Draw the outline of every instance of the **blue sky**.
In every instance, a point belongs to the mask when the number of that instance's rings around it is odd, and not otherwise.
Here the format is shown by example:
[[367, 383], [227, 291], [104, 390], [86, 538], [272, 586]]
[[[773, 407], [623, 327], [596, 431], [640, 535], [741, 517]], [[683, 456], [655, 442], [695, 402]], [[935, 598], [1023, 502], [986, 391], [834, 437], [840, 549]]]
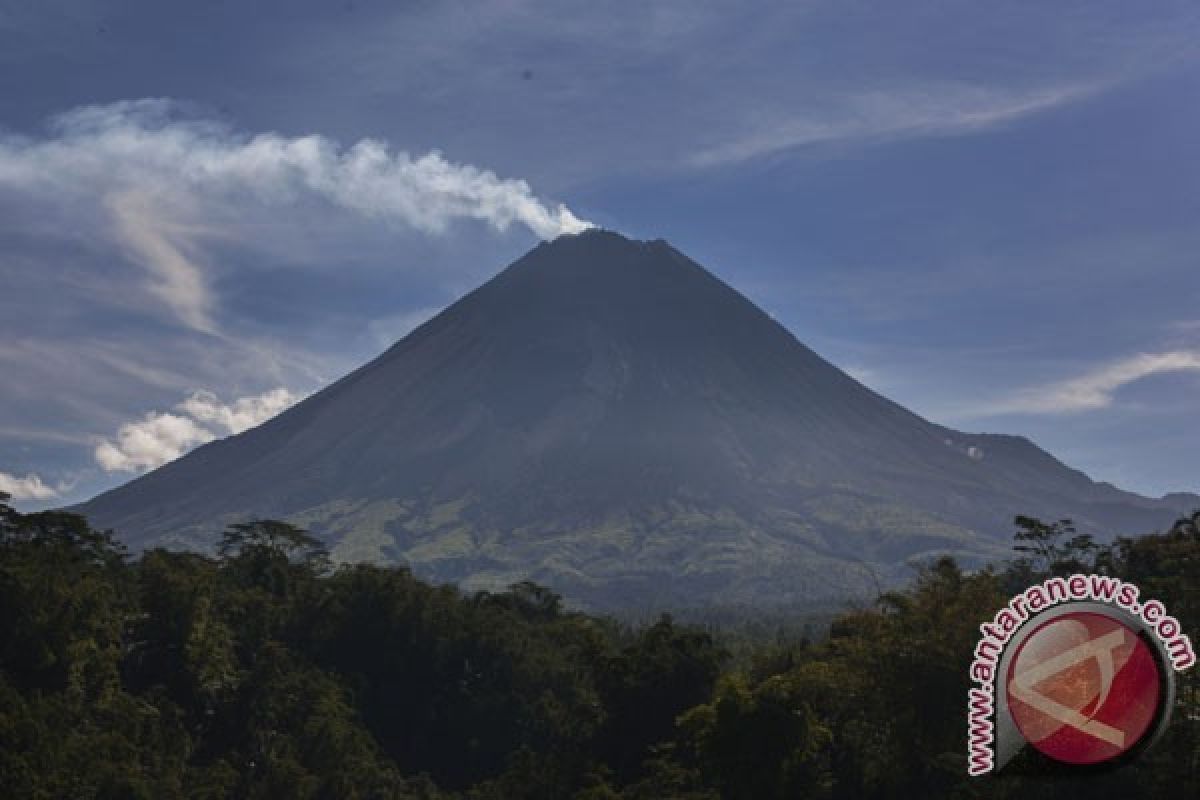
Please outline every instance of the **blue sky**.
[[127, 480], [199, 443], [252, 425], [359, 364], [546, 237], [588, 221], [641, 238], [665, 238], [750, 296], [814, 349], [883, 393], [936, 421], [966, 430], [1022, 433], [1095, 478], [1147, 493], [1200, 489], [1200, 227], [1200, 12], [1193, 3], [1057, 3], [849, 2], [600, 4], [584, 2], [45, 2], [0, 2], [0, 484], [27, 509], [73, 502]]

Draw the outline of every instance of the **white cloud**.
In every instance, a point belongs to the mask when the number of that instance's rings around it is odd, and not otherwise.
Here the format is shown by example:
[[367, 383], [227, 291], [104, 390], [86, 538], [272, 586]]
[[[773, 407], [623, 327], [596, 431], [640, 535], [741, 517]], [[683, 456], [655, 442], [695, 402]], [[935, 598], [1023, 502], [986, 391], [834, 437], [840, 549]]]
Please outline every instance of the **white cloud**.
[[832, 103], [808, 109], [799, 114], [768, 114], [756, 120], [740, 135], [696, 153], [689, 161], [697, 167], [741, 162], [806, 145], [852, 140], [861, 141], [970, 133], [1006, 123], [1080, 99], [1097, 91], [1100, 86], [1072, 85], [1017, 92], [951, 84], [896, 91], [866, 91], [840, 98]]
[[46, 485], [38, 475], [30, 473], [24, 477], [20, 477], [0, 471], [0, 492], [8, 495], [14, 500], [41, 500], [54, 498], [59, 495], [59, 490]]
[[106, 471], [127, 471], [134, 472], [146, 469], [152, 469], [175, 459], [194, 446], [213, 440], [215, 435], [188, 417], [167, 413], [149, 412], [140, 420], [122, 425], [117, 432], [115, 441], [106, 439], [98, 444], [94, 452], [97, 463]]
[[489, 170], [452, 162], [436, 151], [417, 156], [391, 150], [386, 142], [365, 138], [347, 149], [320, 135], [287, 138], [273, 133], [245, 135], [213, 121], [177, 118], [173, 104], [164, 100], [139, 100], [77, 109], [56, 118], [47, 139], [0, 138], [0, 185], [30, 195], [44, 196], [62, 204], [79, 203], [106, 218], [107, 233], [149, 276], [148, 290], [190, 328], [213, 333], [213, 299], [206, 280], [202, 242], [228, 234], [210, 221], [228, 216], [230, 207], [279, 207], [317, 199], [362, 218], [438, 234], [459, 219], [481, 220], [500, 232], [518, 223], [545, 239], [591, 227], [563, 205], [550, 206], [534, 195], [525, 180], [501, 178]]
[[215, 424], [229, 434], [236, 434], [258, 425], [293, 405], [301, 398], [281, 386], [258, 396], [243, 397], [228, 405], [221, 403], [213, 393], [199, 390], [177, 407], [199, 421]]
[[95, 461], [107, 472], [136, 472], [155, 468], [176, 459], [195, 446], [212, 441], [220, 435], [237, 434], [262, 423], [294, 404], [301, 398], [282, 386], [259, 395], [240, 398], [230, 404], [224, 404], [211, 392], [203, 391], [195, 392], [174, 409], [183, 413], [149, 412], [141, 419], [121, 425], [114, 439], [101, 439], [94, 451]]
[[1182, 350], [1157, 354], [1142, 354], [1110, 363], [1073, 379], [1020, 390], [994, 404], [990, 404], [978, 412], [985, 415], [1008, 414], [1050, 414], [1080, 412], [1105, 408], [1112, 404], [1115, 392], [1121, 388], [1149, 376], [1165, 373], [1185, 371], [1200, 371], [1200, 351]]

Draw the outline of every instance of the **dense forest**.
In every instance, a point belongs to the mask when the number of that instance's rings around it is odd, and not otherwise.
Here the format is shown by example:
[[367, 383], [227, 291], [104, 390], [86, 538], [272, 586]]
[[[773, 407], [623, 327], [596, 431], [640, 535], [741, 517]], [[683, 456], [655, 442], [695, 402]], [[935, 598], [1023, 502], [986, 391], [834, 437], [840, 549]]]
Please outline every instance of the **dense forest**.
[[214, 556], [153, 550], [131, 559], [110, 533], [92, 529], [83, 517], [61, 512], [22, 514], [0, 501], [0, 796], [11, 798], [460, 798], [464, 800], [769, 800], [780, 798], [1054, 797], [1200, 797], [1200, 693], [1195, 670], [1182, 674], [1170, 732], [1149, 755], [1129, 766], [1080, 778], [1046, 780], [1031, 759], [984, 780], [965, 777], [967, 665], [982, 623], [1014, 592], [1049, 574], [1084, 567], [1124, 577], [1159, 599], [1190, 628], [1200, 617], [1200, 513], [1164, 532], [1100, 546], [1068, 525], [1018, 518], [1015, 558], [1006, 564], [968, 574], [947, 558], [923, 566], [909, 589], [884, 593], [869, 607], [845, 610], [814, 638], [755, 629], [752, 636], [662, 618], [639, 627], [567, 609], [552, 591], [522, 583], [503, 593], [467, 593], [422, 582], [403, 568], [333, 564], [318, 541], [284, 522], [263, 521], [230, 527]]

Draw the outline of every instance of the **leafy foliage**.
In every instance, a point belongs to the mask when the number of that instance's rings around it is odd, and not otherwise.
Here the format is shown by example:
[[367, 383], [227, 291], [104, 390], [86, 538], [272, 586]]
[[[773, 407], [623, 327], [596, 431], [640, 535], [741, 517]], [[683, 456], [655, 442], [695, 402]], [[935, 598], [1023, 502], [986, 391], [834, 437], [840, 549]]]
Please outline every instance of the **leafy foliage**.
[[1162, 533], [1100, 546], [1067, 523], [1017, 518], [1016, 559], [1007, 566], [966, 573], [948, 558], [926, 565], [910, 589], [882, 594], [874, 606], [840, 613], [821, 636], [806, 617], [791, 638], [759, 630], [728, 638], [663, 616], [639, 629], [565, 609], [558, 595], [532, 583], [517, 584], [507, 592], [470, 594], [416, 580], [406, 569], [362, 565], [333, 568], [320, 543], [292, 525], [265, 520], [231, 527], [216, 557], [153, 550], [132, 561], [112, 537], [68, 513], [20, 514], [0, 500], [0, 795], [36, 798], [461, 798], [465, 800], [769, 800], [773, 798], [1040, 797], [1195, 796], [1200, 755], [1200, 693], [1193, 673], [1183, 674], [1169, 734], [1145, 759], [1102, 776], [1053, 785], [1019, 768], [981, 782], [964, 777], [966, 670], [981, 622], [1002, 605], [1013, 588], [1068, 569], [1100, 570], [1134, 581], [1187, 624], [1200, 618], [1200, 513]]

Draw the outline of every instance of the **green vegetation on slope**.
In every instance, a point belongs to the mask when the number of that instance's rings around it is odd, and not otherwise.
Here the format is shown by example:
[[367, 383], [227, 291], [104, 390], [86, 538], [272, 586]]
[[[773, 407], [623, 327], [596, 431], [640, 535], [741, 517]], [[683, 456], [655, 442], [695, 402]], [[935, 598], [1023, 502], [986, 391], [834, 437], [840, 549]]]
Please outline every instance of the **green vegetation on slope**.
[[1079, 566], [1106, 569], [1161, 599], [1188, 626], [1200, 619], [1200, 515], [1179, 522], [1170, 532], [1100, 547], [1060, 526], [1021, 520], [1020, 557], [1004, 568], [967, 574], [946, 558], [927, 567], [909, 590], [882, 595], [875, 606], [838, 615], [821, 642], [759, 634], [724, 639], [664, 617], [637, 630], [563, 608], [557, 595], [531, 583], [475, 594], [425, 584], [400, 567], [334, 566], [319, 542], [293, 526], [268, 520], [230, 527], [215, 557], [155, 550], [131, 561], [108, 533], [96, 532], [79, 516], [58, 512], [23, 515], [0, 502], [0, 796], [27, 798], [460, 798], [464, 800], [608, 800], [961, 797], [1195, 797], [1200, 756], [1200, 697], [1194, 672], [1183, 675], [1171, 730], [1160, 746], [1139, 763], [1082, 782], [1049, 784], [1019, 769], [981, 783], [964, 777], [966, 666], [982, 622], [1013, 592], [1043, 575]]

